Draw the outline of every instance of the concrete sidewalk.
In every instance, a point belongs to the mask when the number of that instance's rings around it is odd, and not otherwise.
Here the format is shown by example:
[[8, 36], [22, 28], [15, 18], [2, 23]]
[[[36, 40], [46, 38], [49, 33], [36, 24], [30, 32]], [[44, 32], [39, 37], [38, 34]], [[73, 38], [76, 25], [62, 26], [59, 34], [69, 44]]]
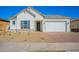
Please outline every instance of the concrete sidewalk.
[[74, 51], [72, 52], [76, 51], [79, 51], [79, 43], [34, 43], [20, 42], [16, 43], [18, 42], [3, 42], [1, 43], [0, 41], [0, 52], [63, 52]]

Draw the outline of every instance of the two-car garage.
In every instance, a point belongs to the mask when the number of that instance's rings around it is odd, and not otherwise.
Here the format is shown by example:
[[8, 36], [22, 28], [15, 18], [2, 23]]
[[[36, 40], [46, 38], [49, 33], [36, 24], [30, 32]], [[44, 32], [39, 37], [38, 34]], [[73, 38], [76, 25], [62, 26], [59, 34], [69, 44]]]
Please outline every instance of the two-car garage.
[[67, 32], [67, 25], [66, 21], [46, 21], [45, 24], [45, 31], [48, 32]]

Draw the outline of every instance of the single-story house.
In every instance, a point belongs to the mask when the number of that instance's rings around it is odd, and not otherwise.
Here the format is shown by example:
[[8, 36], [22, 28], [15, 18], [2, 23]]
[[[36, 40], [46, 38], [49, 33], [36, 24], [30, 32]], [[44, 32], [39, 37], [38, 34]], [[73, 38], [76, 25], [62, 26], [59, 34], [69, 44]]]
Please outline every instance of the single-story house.
[[0, 19], [0, 31], [6, 32], [7, 30], [8, 32], [8, 27], [10, 23], [9, 21], [2, 19]]
[[76, 20], [73, 20], [69, 23], [71, 23], [70, 28], [71, 28], [71, 32], [79, 32], [79, 19], [74, 19]]
[[31, 7], [29, 7], [25, 9], [20, 12], [14, 17], [11, 18], [10, 23], [10, 31], [34, 31], [47, 32], [70, 32], [70, 17], [63, 16], [59, 15], [44, 15], [39, 12], [35, 9]]

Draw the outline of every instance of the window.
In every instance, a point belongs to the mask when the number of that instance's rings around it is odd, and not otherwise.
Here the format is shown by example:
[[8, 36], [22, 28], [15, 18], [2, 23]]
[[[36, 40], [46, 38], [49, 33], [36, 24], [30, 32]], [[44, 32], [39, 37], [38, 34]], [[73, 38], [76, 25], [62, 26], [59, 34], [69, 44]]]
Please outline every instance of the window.
[[21, 21], [21, 29], [27, 29], [28, 28], [29, 30], [30, 26], [30, 21]]
[[15, 21], [11, 22], [14, 24], [12, 25], [15, 25]]

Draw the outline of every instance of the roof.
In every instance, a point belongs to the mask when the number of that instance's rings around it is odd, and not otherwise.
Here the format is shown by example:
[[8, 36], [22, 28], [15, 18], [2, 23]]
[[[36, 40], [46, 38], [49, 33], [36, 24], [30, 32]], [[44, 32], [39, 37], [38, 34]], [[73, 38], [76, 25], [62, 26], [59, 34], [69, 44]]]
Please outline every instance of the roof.
[[0, 19], [0, 21], [9, 22], [9, 21], [2, 19]]
[[14, 19], [18, 16], [11, 16], [8, 18]]
[[54, 18], [59, 19], [69, 19], [70, 17], [59, 15], [45, 15], [40, 12], [37, 10], [31, 7], [27, 7], [29, 8], [26, 8], [17, 14], [16, 16], [10, 18], [16, 18], [17, 15], [24, 11], [29, 11], [27, 10], [31, 9], [37, 13], [42, 16], [46, 19], [50, 19]]
[[71, 20], [71, 22], [79, 21], [79, 19], [73, 19], [75, 20]]
[[44, 16], [44, 14], [43, 14], [37, 10], [32, 7], [28, 7], [27, 9], [31, 9], [42, 16]]
[[12, 19], [17, 17], [17, 15], [24, 11], [29, 11], [27, 10], [31, 9], [37, 13], [42, 16], [44, 16], [44, 15], [35, 9], [30, 6], [30, 7], [24, 9], [18, 13], [14, 16], [9, 17], [12, 18]]
[[27, 10], [31, 9], [37, 13], [43, 16], [45, 16], [37, 10], [30, 6], [31, 7], [26, 8], [17, 14], [15, 17], [20, 13], [24, 11], [29, 11]]
[[43, 17], [46, 19], [53, 19], [51, 18], [58, 19], [69, 19], [70, 17], [59, 15], [47, 15]]

